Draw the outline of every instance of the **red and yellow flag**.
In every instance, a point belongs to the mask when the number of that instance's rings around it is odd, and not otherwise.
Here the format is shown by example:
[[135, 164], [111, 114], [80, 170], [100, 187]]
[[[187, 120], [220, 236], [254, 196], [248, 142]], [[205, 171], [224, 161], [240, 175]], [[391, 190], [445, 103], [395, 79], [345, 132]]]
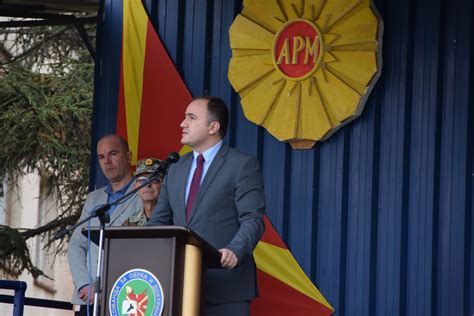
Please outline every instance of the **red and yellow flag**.
[[183, 119], [186, 106], [191, 102], [192, 97], [183, 81], [180, 77], [152, 25], [141, 2], [137, 0], [124, 0], [123, 5], [123, 28], [119, 99], [117, 119], [117, 133], [127, 139], [133, 156], [132, 161], [133, 166], [140, 158], [151, 157], [165, 159], [169, 152], [180, 150], [182, 146], [180, 142], [181, 132], [179, 125]]
[[[179, 150], [181, 154], [190, 150], [181, 146], [180, 124], [186, 107], [192, 99], [191, 95], [166, 52], [146, 13], [140, 0], [123, 0], [123, 37], [121, 63], [119, 101], [117, 119], [117, 133], [128, 140], [133, 156], [132, 163], [136, 164], [138, 159], [149, 157], [165, 158], [169, 152]], [[265, 217], [266, 231], [254, 253], [258, 270], [257, 274], [260, 296], [252, 302], [252, 316], [281, 315], [331, 315], [334, 310], [302, 270], [267, 218]]]
[[322, 295], [316, 287], [306, 275], [284, 243], [266, 216], [265, 217], [265, 231], [264, 235], [254, 251], [254, 255], [258, 269], [257, 276], [260, 296], [256, 299], [252, 301], [252, 315], [257, 316], [263, 316], [270, 315], [274, 316], [293, 315], [330, 315], [335, 311], [332, 307]]

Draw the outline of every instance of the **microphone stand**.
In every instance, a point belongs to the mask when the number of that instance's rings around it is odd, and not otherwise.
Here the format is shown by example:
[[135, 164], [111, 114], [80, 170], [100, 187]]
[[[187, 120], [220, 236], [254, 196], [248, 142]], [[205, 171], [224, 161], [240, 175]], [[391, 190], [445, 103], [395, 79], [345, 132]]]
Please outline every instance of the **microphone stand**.
[[99, 297], [101, 290], [101, 273], [102, 257], [104, 233], [106, 223], [110, 222], [110, 216], [108, 211], [111, 207], [119, 204], [131, 196], [137, 194], [138, 191], [149, 184], [159, 176], [164, 177], [166, 174], [170, 164], [169, 162], [163, 161], [158, 167], [158, 168], [150, 177], [137, 187], [130, 191], [114, 202], [101, 205], [88, 216], [71, 227], [69, 228], [63, 228], [54, 234], [54, 239], [56, 240], [61, 238], [70, 233], [79, 226], [95, 217], [98, 217], [100, 223], [99, 234], [99, 249], [96, 274], [96, 279], [94, 283], [94, 311], [93, 316], [97, 316], [99, 312]]

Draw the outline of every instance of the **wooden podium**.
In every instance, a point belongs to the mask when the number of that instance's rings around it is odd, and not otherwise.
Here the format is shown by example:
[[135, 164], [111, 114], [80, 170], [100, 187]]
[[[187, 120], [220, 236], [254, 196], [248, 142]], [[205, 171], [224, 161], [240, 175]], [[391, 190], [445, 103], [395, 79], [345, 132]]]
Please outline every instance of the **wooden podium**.
[[[104, 232], [104, 248], [101, 302], [100, 315], [121, 315], [125, 314], [136, 315], [132, 312], [140, 308], [141, 312], [152, 309], [154, 315], [175, 316], [180, 315], [201, 315], [204, 293], [205, 273], [207, 268], [220, 268], [220, 253], [191, 230], [181, 226], [146, 226], [144, 227], [107, 227]], [[91, 240], [98, 243], [99, 229], [95, 227], [91, 229]]]

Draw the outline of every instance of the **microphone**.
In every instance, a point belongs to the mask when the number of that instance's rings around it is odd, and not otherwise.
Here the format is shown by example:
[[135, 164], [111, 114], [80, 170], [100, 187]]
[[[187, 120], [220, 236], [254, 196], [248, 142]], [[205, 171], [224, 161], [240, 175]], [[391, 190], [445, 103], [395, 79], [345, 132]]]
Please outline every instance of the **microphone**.
[[179, 154], [175, 152], [171, 152], [168, 156], [166, 160], [162, 161], [158, 168], [155, 172], [154, 174], [160, 174], [164, 176], [167, 172], [170, 165], [177, 162], [180, 158], [180, 156]]
[[171, 152], [168, 156], [166, 160], [167, 163], [168, 161], [170, 165], [171, 164], [178, 162], [176, 161], [179, 161], [180, 157], [179, 153], [175, 152]]

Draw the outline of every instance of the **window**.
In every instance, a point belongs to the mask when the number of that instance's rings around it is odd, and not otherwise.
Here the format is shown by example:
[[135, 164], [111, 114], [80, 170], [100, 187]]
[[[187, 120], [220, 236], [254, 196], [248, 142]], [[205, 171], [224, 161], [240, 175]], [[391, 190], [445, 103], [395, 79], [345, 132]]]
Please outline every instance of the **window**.
[[[55, 285], [55, 281], [49, 278], [55, 278], [55, 257], [53, 253], [55, 248], [53, 244], [49, 249], [44, 248], [47, 246], [47, 239], [42, 236], [36, 236], [36, 243], [34, 260], [37, 267], [42, 270], [47, 277], [41, 276], [35, 280], [35, 284], [51, 292], [56, 292]], [[46, 194], [50, 188], [48, 188], [45, 181], [41, 180], [38, 199], [38, 214], [37, 227], [44, 225], [53, 219], [57, 216], [57, 210], [55, 201], [53, 196], [46, 197]]]

